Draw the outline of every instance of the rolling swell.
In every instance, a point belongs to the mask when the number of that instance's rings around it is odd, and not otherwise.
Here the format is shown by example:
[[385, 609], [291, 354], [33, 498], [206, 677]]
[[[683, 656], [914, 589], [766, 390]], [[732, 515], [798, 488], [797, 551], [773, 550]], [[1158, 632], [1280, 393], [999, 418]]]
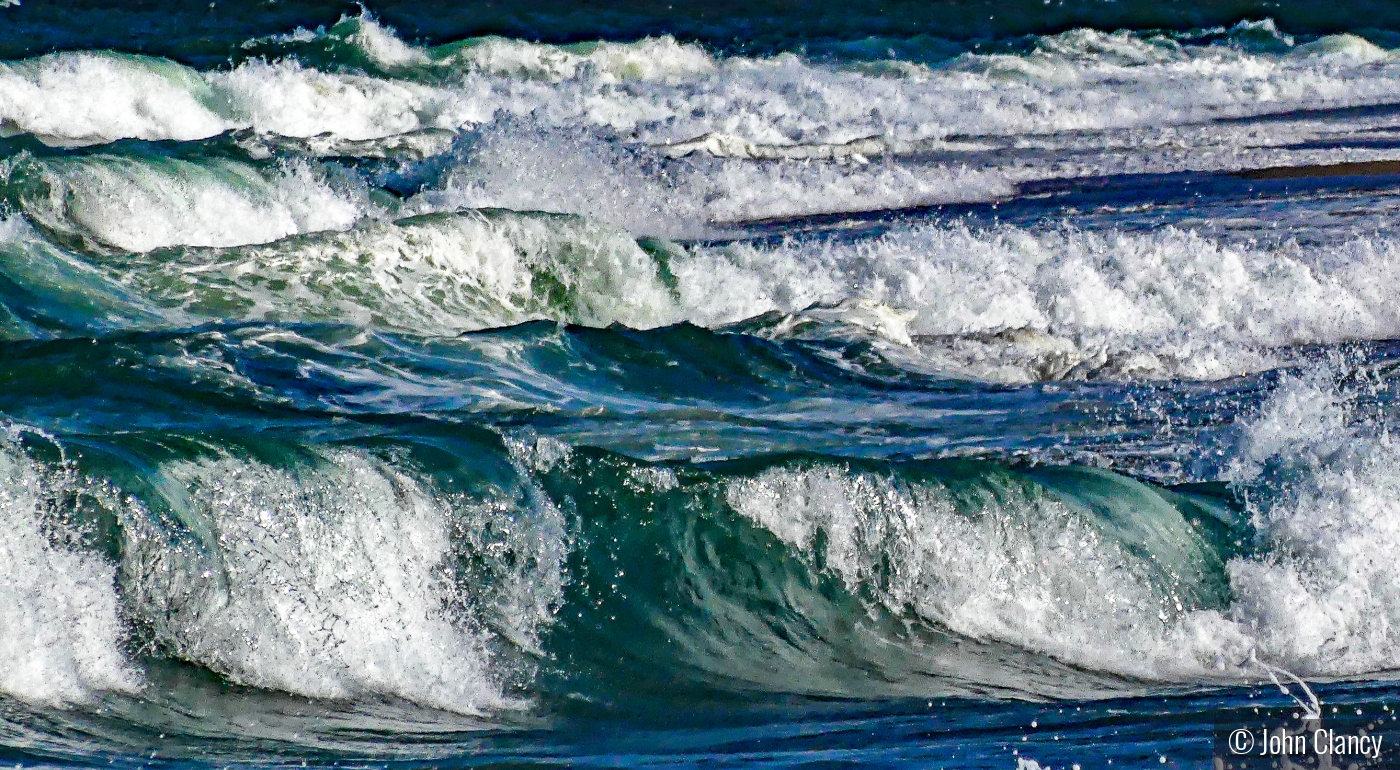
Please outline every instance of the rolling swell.
[[[1105, 471], [1017, 467], [989, 461], [885, 462], [790, 456], [705, 464], [649, 463], [549, 440], [401, 424], [396, 430], [330, 442], [157, 432], [67, 439], [18, 432], [6, 455], [30, 474], [31, 497], [10, 501], [17, 522], [74, 533], [69, 543], [18, 542], [19, 563], [39, 567], [62, 554], [94, 564], [88, 583], [54, 587], [53, 601], [119, 601], [130, 630], [106, 626], [107, 674], [84, 673], [105, 690], [133, 667], [111, 650], [143, 650], [196, 663], [237, 682], [326, 699], [380, 694], [479, 716], [512, 707], [519, 698], [659, 692], [669, 687], [853, 696], [926, 695], [1096, 697], [1170, 683], [1228, 682], [1258, 676], [1254, 655], [1287, 662], [1315, 675], [1354, 675], [1393, 665], [1382, 644], [1316, 645], [1318, 631], [1276, 611], [1299, 595], [1327, 602], [1331, 572], [1329, 551], [1286, 555], [1312, 519], [1316, 498], [1334, 488], [1334, 469], [1315, 465], [1288, 496], [1267, 506], [1257, 552], [1235, 544], [1252, 538], [1235, 502], [1166, 490]], [[1389, 476], [1375, 460], [1360, 460], [1370, 492], [1342, 510], [1359, 538], [1373, 537], [1388, 515], [1368, 520], [1372, 498], [1381, 506]], [[45, 675], [95, 643], [37, 637], [26, 640]], [[1308, 394], [1291, 390], [1264, 408], [1261, 433], [1278, 434], [1271, 413]], [[28, 700], [54, 698], [19, 681], [8, 692]], [[1379, 592], [1395, 578], [1382, 568], [1361, 580]]]
[[[1163, 493], [1108, 475], [1061, 474], [1047, 486], [1031, 475], [982, 464], [871, 466], [808, 458], [688, 468], [651, 465], [538, 440], [524, 442], [437, 431], [438, 436], [388, 436], [319, 445], [147, 432], [122, 438], [55, 440], [36, 433], [10, 446], [6, 455], [31, 467], [33, 499], [12, 501], [17, 521], [75, 533], [66, 547], [20, 542], [19, 564], [44, 564], [44, 554], [117, 562], [81, 588], [121, 603], [130, 631], [109, 623], [98, 640], [25, 639], [39, 675], [62, 669], [75, 651], [105, 644], [107, 674], [84, 674], [105, 690], [139, 675], [117, 650], [139, 650], [193, 662], [236, 682], [322, 698], [387, 694], [427, 706], [480, 715], [513, 707], [513, 697], [608, 685], [644, 692], [659, 680], [699, 687], [833, 695], [962, 694], [1041, 696], [1109, 692], [1130, 686], [1111, 665], [1082, 677], [1037, 655], [1068, 650], [1076, 623], [1113, 623], [1137, 634], [1187, 612], [1222, 607], [1228, 596], [1221, 558]], [[930, 536], [989, 560], [1037, 555], [1066, 562], [1029, 573], [1013, 570], [998, 587], [1042, 608], [1037, 627], [1004, 615], [1002, 627], [969, 629], [964, 618], [973, 583], [944, 585], [955, 574], [924, 563]], [[764, 488], [795, 485], [808, 489], [798, 500], [842, 499], [856, 520], [780, 521]], [[1123, 485], [1163, 502], [1145, 511], [1103, 505], [1104, 495], [1073, 489]], [[1092, 592], [1073, 572], [1085, 569], [1123, 608], [1083, 605]], [[28, 701], [54, 697], [20, 679], [6, 690]], [[45, 594], [71, 602], [87, 596], [60, 582]], [[1199, 516], [1210, 508], [1186, 506], [1198, 525], [1225, 531], [1226, 523]], [[80, 502], [68, 511], [54, 506], [66, 497]], [[1079, 606], [1045, 612], [1066, 599]], [[539, 665], [545, 691], [531, 683]]]
[[[218, 247], [171, 245], [140, 252], [112, 248], [103, 241], [257, 240], [258, 235], [207, 227], [173, 206], [167, 219], [134, 224], [120, 212], [81, 205], [92, 188], [34, 192], [21, 180], [13, 184], [24, 214], [3, 225], [5, 332], [11, 338], [62, 336], [114, 330], [177, 329], [211, 323], [330, 323], [398, 333], [444, 336], [541, 320], [596, 327], [615, 324], [644, 329], [686, 322], [713, 329], [768, 338], [867, 342], [900, 368], [976, 379], [1017, 382], [1075, 379], [1222, 379], [1304, 361], [1309, 347], [1386, 340], [1400, 329], [1389, 288], [1396, 238], [1384, 231], [1310, 244], [1237, 242], [1170, 227], [1147, 232], [909, 222], [858, 238], [815, 237], [686, 244], [643, 238], [577, 216], [491, 209], [457, 209], [390, 220], [369, 203], [348, 201], [293, 169], [278, 178], [297, 189], [289, 204], [257, 185], [241, 199], [270, 227], [293, 206], [306, 213], [327, 196], [338, 205], [317, 210], [343, 229], [320, 230], [264, 243]], [[231, 181], [218, 175], [255, 173], [235, 166], [192, 173], [220, 201]], [[169, 181], [162, 170], [139, 175], [153, 186]]]
[[[162, 729], [178, 755], [226, 728], [195, 726], [176, 703], [217, 705], [230, 697], [269, 715], [256, 734], [296, 752], [327, 746], [361, 754], [364, 731], [499, 728], [527, 727], [534, 715], [590, 715], [753, 697], [1102, 698], [1258, 680], [1261, 660], [1318, 678], [1373, 676], [1395, 666], [1386, 624], [1395, 575], [1383, 558], [1351, 570], [1349, 554], [1388, 549], [1395, 453], [1371, 418], [1388, 397], [1389, 354], [1350, 365], [1379, 379], [1350, 384], [1309, 369], [1239, 385], [1228, 411], [1198, 428], [1131, 403], [1150, 391], [1086, 382], [1057, 400], [994, 384], [932, 383], [895, 368], [849, 368], [798, 341], [776, 342], [682, 327], [644, 332], [537, 324], [443, 340], [368, 335], [354, 328], [266, 326], [6, 343], [3, 411], [18, 418], [4, 448], [12, 472], [7, 546], [32, 588], [7, 641], [25, 651], [28, 678], [5, 680], [5, 696], [27, 703], [115, 709], [104, 743], [142, 742], [131, 730]], [[849, 441], [773, 455], [802, 405], [877, 388], [910, 408], [901, 425], [907, 453], [935, 457], [969, 405], [960, 459], [867, 458]], [[1118, 467], [1150, 469], [1169, 451], [1181, 452], [1174, 489], [1109, 470], [1037, 461], [1034, 436], [985, 428], [1009, 404], [1032, 431], [1057, 418], [1060, 435]], [[1189, 385], [1159, 401], [1200, 419]], [[602, 447], [659, 452], [672, 442], [692, 449], [647, 461]], [[717, 462], [694, 457], [697, 434], [725, 448]], [[677, 405], [666, 371], [692, 384], [691, 404]], [[424, 387], [431, 375], [464, 383], [449, 397]], [[86, 622], [65, 630], [61, 608], [81, 608]], [[500, 398], [513, 387], [518, 398], [537, 388], [535, 406]], [[308, 708], [332, 721], [315, 726], [297, 715]], [[1115, 407], [1146, 425], [1107, 420]], [[1084, 415], [1077, 429], [1064, 417], [1075, 403]], [[226, 736], [245, 734], [231, 713]], [[1059, 458], [1050, 439], [1038, 457]]]
[[634, 36], [415, 37], [361, 12], [250, 34], [215, 61], [59, 46], [0, 67], [0, 651], [19, 665], [0, 673], [0, 760], [154, 763], [267, 761], [616, 764], [777, 763], [815, 746], [837, 764], [877, 734], [884, 754], [1005, 767], [1031, 756], [1069, 767], [1096, 759], [1052, 750], [1068, 720], [1121, 766], [1165, 764], [1181, 741], [1125, 735], [1175, 702], [1177, 725], [1268, 700], [1254, 685], [1283, 669], [1319, 682], [1325, 699], [1393, 690], [1400, 579], [1393, 563], [1399, 459], [1390, 438], [1395, 360], [1397, 61], [1387, 33], [1245, 20], [1211, 29], [1044, 28], [1031, 37], [951, 41], [891, 33], [908, 20], [895, 8], [889, 37], [714, 42], [665, 26]]

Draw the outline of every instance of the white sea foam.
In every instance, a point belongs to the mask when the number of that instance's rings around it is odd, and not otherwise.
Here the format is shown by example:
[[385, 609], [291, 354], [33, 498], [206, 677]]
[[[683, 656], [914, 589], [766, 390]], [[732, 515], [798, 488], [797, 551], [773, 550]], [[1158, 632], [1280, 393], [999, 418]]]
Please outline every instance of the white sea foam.
[[1098, 232], [1064, 229], [1035, 232], [1007, 226], [986, 230], [916, 224], [868, 241], [793, 241], [770, 247], [741, 243], [718, 248], [699, 248], [673, 264], [687, 320], [713, 327], [770, 312], [801, 314], [807, 307], [862, 300], [913, 314], [905, 327], [936, 366], [988, 379], [1025, 380], [1070, 376], [1125, 375], [1213, 378], [1242, 373], [1278, 362], [1277, 349], [1308, 344], [1394, 337], [1400, 329], [1392, 287], [1398, 285], [1396, 243], [1383, 237], [1360, 237], [1333, 247], [1227, 245], [1175, 227], [1146, 233]]
[[453, 128], [490, 119], [495, 106], [484, 97], [491, 87], [484, 81], [468, 82], [457, 88], [430, 87], [412, 82], [346, 73], [327, 73], [289, 61], [249, 61], [230, 70], [202, 73], [162, 59], [102, 53], [61, 53], [22, 62], [0, 63], [0, 133], [29, 132], [52, 144], [96, 144], [123, 138], [194, 140], [245, 127], [296, 138], [328, 134], [348, 140], [374, 139], [429, 128]]
[[138, 252], [173, 245], [230, 246], [267, 242], [305, 232], [346, 229], [373, 209], [363, 188], [346, 183], [336, 184], [307, 163], [291, 162], [271, 172], [224, 160], [141, 159], [95, 155], [66, 159], [29, 160], [10, 165], [0, 176], [7, 178], [11, 186], [25, 188], [19, 194], [25, 215], [51, 228], [86, 235], [106, 245]]
[[372, 221], [352, 230], [289, 238], [272, 244], [224, 249], [186, 249], [105, 258], [99, 262], [110, 274], [182, 320], [223, 319], [350, 323], [430, 334], [451, 334], [542, 319], [601, 326], [616, 322], [645, 329], [681, 320], [657, 262], [628, 235], [577, 218], [542, 214], [467, 211], [386, 222]]
[[39, 704], [62, 706], [87, 702], [103, 691], [134, 691], [140, 686], [139, 676], [130, 666], [121, 649], [127, 634], [118, 617], [114, 566], [101, 557], [55, 537], [66, 525], [59, 512], [66, 496], [81, 488], [70, 469], [47, 469], [7, 443], [0, 450], [0, 660], [0, 693]]
[[1262, 556], [1232, 561], [1230, 568], [1238, 621], [1256, 635], [1261, 654], [1299, 673], [1345, 676], [1400, 668], [1400, 568], [1392, 556], [1400, 547], [1400, 451], [1387, 431], [1359, 420], [1324, 372], [1301, 378], [1285, 378], [1269, 402], [1243, 428], [1237, 457], [1228, 475], [1244, 485], [1259, 477], [1267, 465], [1282, 469], [1265, 491], [1256, 492], [1254, 522], [1265, 548]]
[[[502, 513], [504, 503], [476, 503], [444, 496], [382, 461], [353, 450], [323, 452], [314, 464], [279, 468], [229, 457], [169, 463], [161, 467], [158, 483], [200, 543], [176, 541], [149, 516], [135, 515], [127, 525], [129, 555], [125, 563], [133, 601], [151, 622], [159, 639], [180, 655], [241, 682], [315, 697], [346, 698], [374, 694], [400, 697], [425, 705], [472, 715], [519, 704], [504, 695], [483, 628], [462, 610], [481, 603], [490, 587], [458, 584], [448, 562], [462, 530], [477, 531], [472, 518]], [[496, 612], [511, 615], [505, 623], [524, 639], [548, 621], [560, 584], [558, 549], [545, 542], [534, 561], [521, 557], [520, 568], [537, 568], [534, 573], [501, 576], [514, 590], [497, 596]]]
[[1252, 52], [1230, 45], [1184, 45], [1163, 39], [1081, 29], [1046, 38], [1026, 54], [967, 55], [938, 67], [907, 62], [828, 64], [787, 53], [765, 58], [718, 56], [668, 38], [555, 46], [488, 38], [429, 49], [407, 45], [367, 17], [336, 33], [387, 75], [318, 70], [292, 60], [243, 62], [229, 70], [200, 73], [160, 59], [67, 52], [4, 66], [0, 73], [0, 119], [8, 131], [27, 131], [63, 142], [98, 142], [120, 137], [191, 139], [242, 126], [293, 136], [333, 135], [358, 141], [432, 127], [451, 128], [490, 121], [497, 115], [533, 116], [547, 126], [615, 129], [647, 143], [681, 143], [707, 136], [730, 139], [701, 143], [705, 152], [753, 157], [758, 147], [773, 157], [822, 156], [829, 149], [876, 138], [888, 148], [968, 136], [1007, 136], [1174, 125], [1295, 110], [1392, 102], [1400, 91], [1400, 61], [1371, 43], [1348, 35], [1325, 38], [1283, 54]]
[[578, 214], [625, 228], [639, 235], [670, 237], [703, 237], [736, 222], [985, 200], [1011, 196], [1015, 188], [999, 170], [979, 171], [955, 164], [913, 166], [884, 161], [757, 163], [737, 159], [700, 157], [669, 161], [656, 149], [606, 139], [588, 131], [552, 129], [534, 124], [507, 122], [483, 131], [436, 187], [419, 194], [406, 203], [409, 211], [430, 211], [464, 207], [499, 207]]
[[0, 63], [0, 133], [29, 132], [56, 143], [99, 143], [125, 138], [189, 140], [203, 138], [224, 131], [228, 124], [219, 98], [197, 72], [165, 60], [107, 53], [59, 53], [21, 62]]
[[325, 134], [352, 140], [368, 140], [429, 128], [453, 129], [466, 123], [478, 123], [490, 119], [494, 110], [489, 98], [490, 85], [480, 81], [466, 82], [459, 88], [436, 88], [412, 82], [345, 73], [326, 73], [288, 60], [270, 63], [256, 60], [239, 65], [231, 71], [208, 74], [210, 86], [227, 99], [232, 119], [230, 127], [252, 126], [259, 130], [292, 137], [307, 137]]
[[1386, 102], [1400, 92], [1400, 68], [1389, 58], [1358, 54], [1360, 43], [1336, 42], [1336, 56], [1255, 54], [1228, 46], [1185, 47], [1161, 41], [1147, 42], [1128, 34], [1080, 30], [1044, 40], [1034, 52], [1022, 55], [967, 55], [947, 65], [847, 66], [812, 62], [790, 53], [762, 59], [733, 57], [718, 60], [713, 74], [669, 84], [638, 83], [622, 89], [580, 78], [551, 83], [511, 80], [499, 83], [501, 108], [516, 114], [534, 114], [553, 125], [592, 124], [636, 133], [648, 142], [682, 142], [709, 135], [724, 135], [734, 139], [705, 146], [709, 152], [752, 155], [752, 146], [839, 145], [878, 136], [891, 146], [958, 136], [1001, 136], [1168, 125], [1320, 107]]
[[[1325, 375], [1284, 379], [1261, 411], [1238, 424], [1239, 441], [1223, 477], [1250, 488], [1258, 555], [1235, 557], [1225, 565], [1232, 599], [1226, 608], [1191, 609], [1188, 584], [1161, 579], [1155, 571], [1191, 575], [1195, 533], [1159, 495], [1134, 481], [1101, 475], [1113, 488], [1086, 493], [1132, 510], [1113, 521], [1150, 520], [1150, 555], [1123, 547], [1078, 504], [1011, 484], [991, 485], [977, 497], [933, 482], [914, 482], [840, 466], [784, 467], [731, 483], [726, 497], [735, 509], [803, 552], [823, 547], [823, 562], [854, 589], [873, 593], [895, 612], [906, 608], [963, 635], [1015, 644], [1085, 668], [1168, 682], [1265, 679], [1261, 661], [1307, 676], [1346, 677], [1400, 668], [1400, 570], [1391, 556], [1400, 546], [1400, 453], [1386, 431], [1359, 422]], [[1268, 467], [1282, 473], [1257, 489], [1250, 486]]]
[[[415, 60], [415, 64], [430, 62], [437, 67], [450, 67], [511, 78], [521, 78], [558, 82], [586, 75], [602, 83], [653, 82], [671, 84], [698, 79], [717, 71], [717, 60], [699, 46], [679, 43], [669, 35], [627, 43], [601, 41], [559, 46], [495, 37], [480, 38], [442, 47], [432, 57]], [[368, 18], [361, 20], [361, 34], [376, 38], [384, 35], [383, 28]], [[389, 64], [392, 60], [379, 53], [386, 45], [365, 46], [380, 63]]]

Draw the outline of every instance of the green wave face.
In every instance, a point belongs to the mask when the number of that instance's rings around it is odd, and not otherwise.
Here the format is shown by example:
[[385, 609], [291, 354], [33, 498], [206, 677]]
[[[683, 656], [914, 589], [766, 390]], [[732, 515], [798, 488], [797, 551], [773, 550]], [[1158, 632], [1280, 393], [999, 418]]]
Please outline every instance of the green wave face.
[[1112, 474], [1092, 471], [1024, 472], [989, 462], [873, 463], [798, 457], [704, 465], [644, 463], [597, 450], [571, 449], [555, 441], [441, 430], [415, 438], [356, 439], [325, 444], [148, 433], [96, 442], [17, 434], [4, 455], [27, 468], [37, 510], [68, 498], [67, 527], [89, 533], [88, 548], [115, 561], [121, 616], [131, 618], [134, 647], [195, 663], [238, 683], [322, 698], [389, 696], [469, 715], [508, 714], [529, 702], [586, 695], [754, 691], [844, 697], [967, 695], [1029, 698], [1107, 695], [1137, 690], [1141, 680], [1208, 677], [1183, 650], [1161, 647], [1193, 616], [1227, 608], [1230, 594], [1222, 556], [1205, 534], [1228, 527], [1182, 496]]
[[[1190, 652], [1169, 648], [1173, 634], [1194, 615], [1226, 609], [1230, 594], [1223, 556], [1205, 533], [1227, 531], [1227, 525], [1187, 498], [1106, 472], [1072, 471], [1045, 475], [976, 462], [883, 465], [807, 459], [730, 463], [702, 468], [652, 466], [578, 449], [551, 463], [542, 483], [564, 510], [576, 511], [582, 531], [572, 602], [561, 612], [560, 651], [570, 651], [564, 670], [635, 677], [654, 686], [677, 677], [728, 687], [844, 696], [962, 694], [1063, 697], [1121, 690], [1134, 678], [1161, 678], [1167, 670], [1188, 676]], [[623, 672], [617, 673], [617, 645], [626, 639]]]

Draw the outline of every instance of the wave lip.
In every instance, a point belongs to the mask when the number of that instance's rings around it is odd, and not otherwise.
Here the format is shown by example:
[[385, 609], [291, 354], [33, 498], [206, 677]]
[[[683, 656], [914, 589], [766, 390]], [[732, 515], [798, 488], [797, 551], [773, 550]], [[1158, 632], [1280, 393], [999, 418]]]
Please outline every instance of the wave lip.
[[[1025, 483], [993, 473], [971, 485], [918, 482], [830, 468], [777, 468], [730, 485], [725, 497], [735, 509], [803, 553], [821, 552], [822, 562], [854, 592], [872, 595], [893, 613], [910, 612], [968, 639], [1004, 642], [1087, 670], [1152, 681], [1188, 681], [1241, 675], [1243, 641], [1220, 615], [1226, 601], [1222, 560], [1175, 506], [1170, 496], [1111, 474], [1065, 469]], [[1204, 649], [1192, 649], [1191, 640], [1209, 628], [1222, 633]]]
[[220, 250], [186, 249], [108, 259], [105, 264], [153, 301], [176, 306], [181, 313], [198, 318], [344, 323], [441, 335], [543, 319], [602, 326], [617, 322], [644, 329], [675, 320], [674, 301], [657, 261], [628, 236], [572, 217], [487, 210], [421, 216], [390, 223], [373, 222], [343, 233], [331, 232], [283, 240], [269, 245]]
[[[371, 219], [345, 231], [331, 230], [290, 237], [270, 243], [222, 248], [168, 247], [142, 252], [102, 250], [75, 255], [55, 245], [22, 219], [5, 221], [0, 247], [10, 257], [3, 270], [20, 289], [9, 298], [10, 337], [29, 337], [117, 328], [172, 328], [214, 321], [245, 322], [333, 323], [440, 336], [545, 319], [600, 327], [619, 322], [639, 329], [679, 322], [665, 244], [643, 245], [623, 233], [576, 217], [495, 210], [469, 210], [386, 221]], [[98, 221], [97, 227], [112, 227], [112, 221]]]

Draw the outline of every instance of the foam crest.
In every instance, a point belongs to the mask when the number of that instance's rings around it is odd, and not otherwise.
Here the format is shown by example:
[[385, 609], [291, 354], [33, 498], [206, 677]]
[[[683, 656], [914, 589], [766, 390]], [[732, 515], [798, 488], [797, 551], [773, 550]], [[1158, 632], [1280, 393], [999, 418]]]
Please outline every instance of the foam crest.
[[[131, 556], [124, 565], [133, 600], [153, 625], [157, 640], [177, 654], [243, 683], [315, 697], [392, 696], [459, 713], [476, 714], [520, 705], [505, 695], [485, 629], [462, 612], [490, 588], [462, 584], [453, 571], [454, 526], [467, 502], [442, 496], [409, 475], [363, 452], [327, 449], [311, 462], [280, 468], [228, 456], [163, 464], [157, 482], [182, 524], [173, 529], [147, 514], [128, 523]], [[512, 622], [526, 636], [547, 621], [560, 584], [558, 560], [542, 564], [540, 573], [513, 575], [517, 592], [535, 591], [537, 601], [500, 604], [498, 611], [517, 613]], [[500, 504], [477, 513], [499, 512]]]
[[[467, 207], [496, 207], [578, 214], [644, 235], [677, 238], [703, 237], [734, 223], [788, 217], [974, 201], [1009, 196], [1015, 188], [1004, 174], [956, 165], [909, 166], [890, 162], [806, 162], [752, 163], [741, 159], [696, 157], [667, 158], [668, 149], [639, 146], [600, 136], [592, 131], [557, 129], [522, 121], [503, 121], [479, 131], [437, 185], [406, 202], [408, 211], [428, 211]], [[541, 165], [552, 169], [548, 176], [537, 173]]]
[[177, 245], [222, 247], [267, 242], [305, 232], [346, 229], [371, 210], [365, 191], [343, 183], [333, 188], [331, 181], [307, 163], [294, 162], [266, 171], [227, 160], [189, 161], [171, 158], [138, 158], [92, 155], [79, 157], [39, 160], [23, 157], [0, 166], [0, 177], [28, 217], [53, 231], [90, 237], [105, 245], [136, 252]]
[[141, 682], [121, 651], [127, 634], [119, 619], [114, 566], [99, 556], [83, 550], [64, 520], [64, 503], [83, 494], [82, 485], [70, 468], [46, 469], [10, 443], [12, 436], [0, 448], [0, 654], [5, 662], [0, 668], [0, 692], [29, 702], [57, 706], [86, 703], [103, 691], [135, 692]]
[[433, 87], [406, 80], [322, 71], [291, 60], [272, 62], [251, 59], [230, 70], [201, 73], [163, 59], [107, 53], [59, 53], [22, 62], [0, 63], [0, 134], [30, 133], [53, 145], [99, 144], [125, 138], [187, 141], [207, 138], [229, 130], [250, 128], [289, 137], [309, 137], [325, 134], [352, 141], [377, 139], [432, 128], [448, 129], [489, 120], [495, 109], [488, 82], [475, 80], [454, 88]]
[[0, 62], [0, 133], [28, 132], [55, 144], [93, 144], [125, 138], [195, 140], [216, 134], [229, 128], [222, 100], [197, 72], [164, 59], [99, 52], [53, 54], [22, 62]]
[[[369, 59], [382, 67], [399, 68], [425, 64], [431, 60], [422, 49], [408, 44], [397, 37], [392, 30], [381, 25], [368, 14], [363, 12], [358, 18], [344, 18], [325, 36], [333, 40], [342, 40], [354, 46]], [[294, 42], [312, 42], [319, 37], [312, 32], [302, 35], [303, 39]]]
[[1395, 628], [1400, 628], [1400, 572], [1390, 554], [1400, 547], [1400, 452], [1387, 432], [1355, 418], [1345, 396], [1337, 391], [1326, 372], [1315, 372], [1303, 378], [1286, 377], [1257, 415], [1242, 424], [1237, 462], [1226, 473], [1248, 486], [1257, 501], [1254, 520], [1263, 555], [1231, 562], [1230, 569], [1240, 623], [1257, 629], [1260, 653], [1306, 675], [1347, 676], [1400, 668]]
[[680, 43], [669, 35], [630, 42], [589, 41], [563, 45], [547, 44], [494, 36], [473, 38], [427, 48], [407, 43], [364, 10], [358, 16], [344, 17], [329, 29], [307, 30], [245, 42], [244, 48], [256, 51], [269, 46], [274, 50], [290, 51], [313, 61], [325, 58], [403, 77], [441, 77], [454, 73], [476, 73], [500, 77], [555, 82], [584, 77], [603, 83], [648, 82], [674, 83], [712, 73], [718, 64], [701, 46]]
[[[931, 141], [970, 136], [1017, 136], [1071, 131], [1146, 128], [1305, 109], [1391, 102], [1400, 82], [1400, 70], [1392, 59], [1251, 52], [1229, 45], [1181, 45], [1166, 39], [1144, 39], [1131, 34], [1079, 30], [1043, 40], [1030, 54], [969, 55], [938, 67], [906, 62], [844, 64], [815, 62], [788, 53], [766, 58], [730, 57], [718, 60], [713, 74], [673, 84], [638, 83], [622, 89], [580, 78], [550, 84], [520, 81], [500, 83], [500, 107], [515, 115], [535, 114], [555, 125], [595, 125], [633, 133], [648, 142], [683, 146], [698, 141], [706, 152], [738, 156], [802, 157], [842, 154], [840, 147], [868, 141], [899, 151], [917, 151]], [[704, 137], [729, 137], [704, 143]]]
[[1361, 65], [1387, 62], [1394, 58], [1392, 53], [1358, 36], [1349, 34], [1340, 34], [1323, 37], [1315, 41], [1301, 45], [1291, 52], [1293, 57], [1330, 59], [1342, 62]]
[[491, 122], [497, 115], [534, 116], [548, 126], [606, 128], [647, 143], [696, 148], [717, 155], [752, 158], [825, 159], [883, 152], [918, 152], [950, 137], [1015, 136], [1083, 130], [1150, 128], [1297, 110], [1389, 103], [1400, 90], [1400, 63], [1389, 53], [1358, 37], [1338, 35], [1296, 47], [1279, 37], [1280, 53], [1227, 44], [1199, 45], [1129, 33], [1076, 30], [1040, 39], [1027, 54], [968, 54], [936, 66], [909, 61], [829, 63], [786, 53], [770, 57], [718, 56], [667, 37], [625, 43], [601, 41], [555, 46], [498, 38], [474, 39], [428, 49], [409, 45], [367, 16], [345, 20], [328, 32], [292, 35], [276, 41], [288, 58], [247, 60], [230, 69], [199, 73], [161, 59], [70, 52], [3, 65], [0, 76], [5, 131], [25, 131], [61, 143], [94, 143], [120, 138], [198, 139], [239, 127], [303, 138], [325, 134], [358, 142], [427, 129], [452, 129]]
[[935, 365], [977, 377], [1016, 381], [1091, 376], [1168, 376], [1213, 379], [1277, 364], [1280, 349], [1301, 345], [1392, 337], [1400, 330], [1392, 288], [1397, 280], [1395, 242], [1379, 237], [1359, 237], [1343, 244], [1313, 250], [1290, 244], [1274, 247], [1228, 245], [1173, 227], [1144, 234], [1063, 229], [1037, 232], [1006, 226], [986, 230], [918, 224], [866, 241], [806, 240], [768, 247], [742, 243], [718, 248], [699, 248], [672, 264], [688, 320], [712, 327], [767, 313], [794, 314], [814, 305], [834, 305], [858, 299], [914, 314], [906, 328]]
[[487, 83], [466, 83], [461, 90], [432, 87], [409, 81], [380, 78], [357, 74], [325, 72], [290, 61], [269, 62], [254, 60], [239, 65], [231, 71], [210, 73], [206, 78], [227, 101], [240, 126], [253, 126], [259, 130], [292, 137], [309, 137], [327, 133], [350, 140], [369, 140], [431, 128], [454, 129], [465, 123], [479, 123], [490, 119], [494, 111]]
[[[1072, 495], [1057, 495], [1036, 484], [992, 474], [975, 487], [958, 489], [933, 481], [913, 481], [836, 466], [774, 469], [730, 485], [726, 498], [737, 511], [766, 528], [789, 545], [816, 556], [857, 594], [871, 595], [892, 612], [911, 612], [965, 637], [1013, 644], [1086, 669], [1163, 681], [1237, 677], [1248, 660], [1249, 640], [1218, 612], [1210, 575], [1221, 567], [1183, 516], [1153, 489], [1111, 474], [1079, 471], [1067, 484], [1115, 509], [1101, 520]], [[1209, 646], [1194, 643], [1201, 634], [1212, 634]]]
[[292, 238], [263, 246], [222, 249], [179, 249], [104, 258], [100, 266], [181, 318], [345, 323], [441, 335], [543, 319], [602, 326], [617, 322], [643, 329], [679, 320], [663, 264], [623, 233], [572, 217], [497, 211], [468, 211], [372, 223], [342, 233], [330, 232]]
[[436, 66], [449, 66], [511, 78], [524, 78], [555, 82], [587, 76], [601, 83], [649, 82], [673, 84], [712, 74], [718, 67], [717, 61], [699, 46], [680, 43], [667, 35], [628, 43], [600, 41], [558, 46], [494, 37], [488, 37], [442, 47], [432, 53]]

